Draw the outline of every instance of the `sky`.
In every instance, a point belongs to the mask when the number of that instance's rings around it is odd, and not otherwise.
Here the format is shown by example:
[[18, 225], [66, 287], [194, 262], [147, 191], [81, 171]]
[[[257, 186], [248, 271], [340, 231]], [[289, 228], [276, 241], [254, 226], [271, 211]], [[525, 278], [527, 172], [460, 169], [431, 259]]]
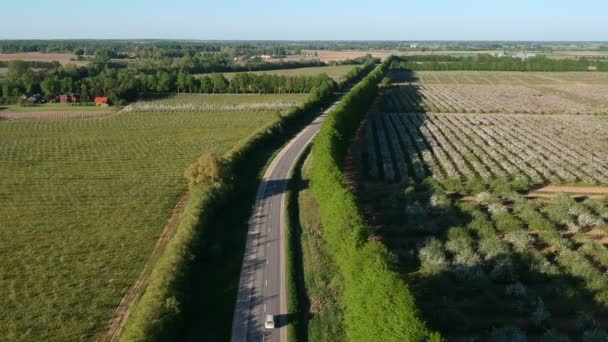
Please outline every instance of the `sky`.
[[311, 0], [298, 1], [278, 0], [251, 1], [241, 0], [120, 0], [53, 0], [35, 0], [19, 1], [1, 0], [0, 27], [0, 39], [144, 39], [262, 40], [453, 40], [608, 41], [608, 0], [511, 0], [505, 1], [483, 0], [422, 0], [418, 1], [396, 0], [349, 1]]

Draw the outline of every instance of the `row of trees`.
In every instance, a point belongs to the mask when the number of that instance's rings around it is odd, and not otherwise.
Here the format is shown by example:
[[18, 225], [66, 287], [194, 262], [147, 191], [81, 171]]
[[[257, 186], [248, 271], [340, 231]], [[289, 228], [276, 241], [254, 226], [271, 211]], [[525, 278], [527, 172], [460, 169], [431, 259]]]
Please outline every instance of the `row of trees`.
[[322, 84], [333, 81], [325, 74], [314, 76], [283, 76], [263, 74], [259, 75], [248, 73], [237, 73], [232, 79], [228, 79], [222, 74], [214, 74], [197, 78], [187, 73], [177, 72], [158, 71], [153, 74], [138, 73], [129, 69], [106, 69], [96, 76], [81, 77], [81, 75], [55, 71], [44, 75], [29, 70], [17, 78], [12, 78], [0, 81], [0, 96], [6, 98], [16, 98], [25, 93], [42, 93], [49, 100], [54, 99], [59, 93], [79, 92], [84, 102], [94, 96], [108, 96], [113, 103], [119, 104], [135, 100], [140, 96], [150, 94], [183, 92], [192, 93], [308, 93], [314, 88]]
[[397, 273], [391, 270], [392, 256], [381, 242], [367, 240], [367, 229], [365, 221], [354, 196], [345, 185], [342, 167], [349, 147], [361, 120], [377, 94], [378, 86], [389, 67], [390, 58], [358, 84], [342, 101], [338, 108], [331, 113], [324, 123], [313, 147], [313, 165], [311, 181], [311, 187], [319, 203], [320, 212], [328, 253], [335, 259], [344, 280], [342, 286], [341, 299], [344, 310], [344, 320], [348, 341], [374, 341], [380, 338], [384, 341], [419, 341], [440, 340], [437, 335], [429, 331], [421, 319], [412, 293]]
[[473, 57], [461, 57], [437, 55], [425, 56], [416, 56], [400, 57], [393, 62], [393, 67], [401, 69], [414, 70], [472, 70], [495, 71], [587, 71], [590, 67], [594, 67], [601, 71], [608, 71], [608, 62], [596, 61], [585, 59], [553, 59], [542, 56], [528, 58], [498, 57], [486, 54], [481, 54]]
[[[139, 96], [151, 93], [185, 92], [196, 93], [305, 93], [322, 83], [327, 82], [327, 76], [307, 77], [299, 76], [258, 75], [247, 73], [237, 73], [232, 79], [228, 79], [221, 74], [215, 73], [196, 78], [193, 73], [203, 71], [235, 71], [262, 70], [308, 66], [326, 65], [316, 61], [302, 63], [298, 62], [272, 63], [263, 62], [256, 64], [237, 64], [230, 62], [219, 54], [200, 55], [196, 57], [185, 56], [166, 61], [145, 61], [132, 65], [117, 63], [114, 59], [117, 52], [105, 48], [99, 49], [86, 67], [62, 66], [58, 63], [12, 61], [6, 63], [7, 70], [6, 77], [0, 80], [0, 104], [16, 103], [22, 94], [42, 93], [50, 101], [61, 93], [80, 93], [84, 102], [95, 96], [108, 96], [113, 103], [119, 104], [134, 100]], [[369, 57], [350, 62], [368, 65], [374, 61]], [[344, 81], [349, 81], [362, 70], [358, 69], [348, 74]]]
[[[306, 93], [318, 86], [331, 80], [327, 75], [311, 76], [282, 76], [266, 74], [237, 73], [230, 80], [220, 73], [207, 75], [198, 78], [185, 70], [167, 69], [159, 69], [152, 72], [133, 68], [114, 68], [108, 54], [100, 54], [86, 67], [63, 67], [58, 64], [45, 65], [46, 69], [34, 68], [40, 65], [29, 62], [16, 61], [8, 63], [6, 77], [0, 81], [0, 103], [15, 103], [22, 94], [41, 93], [50, 101], [61, 93], [79, 92], [84, 102], [95, 96], [108, 96], [113, 103], [119, 104], [135, 100], [139, 96], [149, 94], [181, 92], [198, 93]], [[354, 76], [360, 70], [355, 70]]]

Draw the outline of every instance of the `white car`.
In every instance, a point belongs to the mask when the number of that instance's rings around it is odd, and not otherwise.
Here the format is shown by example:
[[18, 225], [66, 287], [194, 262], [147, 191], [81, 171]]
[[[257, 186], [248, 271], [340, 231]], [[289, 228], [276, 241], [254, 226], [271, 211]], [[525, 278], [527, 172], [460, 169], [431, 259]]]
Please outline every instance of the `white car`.
[[265, 324], [265, 328], [268, 329], [273, 329], [275, 328], [275, 324], [274, 317], [273, 315], [266, 315]]

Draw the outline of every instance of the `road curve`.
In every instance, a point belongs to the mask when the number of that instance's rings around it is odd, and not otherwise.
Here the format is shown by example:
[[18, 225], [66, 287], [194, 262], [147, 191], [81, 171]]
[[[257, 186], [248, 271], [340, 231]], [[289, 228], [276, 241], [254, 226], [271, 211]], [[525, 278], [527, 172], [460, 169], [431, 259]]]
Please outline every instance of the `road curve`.
[[[258, 188], [253, 212], [249, 222], [249, 227], [232, 326], [231, 341], [235, 342], [250, 341], [264, 341], [283, 342], [287, 341], [286, 267], [285, 248], [285, 211], [287, 186], [298, 158], [313, 139], [327, 115], [337, 104], [339, 100], [307, 126], [282, 149], [268, 167]], [[268, 313], [276, 317], [276, 328], [271, 330], [264, 328], [264, 319]]]

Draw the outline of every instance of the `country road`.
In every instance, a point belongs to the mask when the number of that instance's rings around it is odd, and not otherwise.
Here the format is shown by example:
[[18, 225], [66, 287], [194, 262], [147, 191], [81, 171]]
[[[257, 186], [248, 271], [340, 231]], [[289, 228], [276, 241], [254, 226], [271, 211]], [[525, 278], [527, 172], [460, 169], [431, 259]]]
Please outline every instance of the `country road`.
[[[253, 212], [249, 222], [249, 227], [232, 326], [231, 340], [235, 342], [250, 341], [287, 341], [286, 323], [287, 319], [285, 237], [285, 207], [287, 186], [295, 165], [300, 155], [311, 142], [328, 113], [338, 104], [339, 100], [305, 128], [282, 149], [268, 167], [258, 188]], [[276, 328], [271, 330], [264, 328], [264, 320], [267, 313], [276, 316]]]

